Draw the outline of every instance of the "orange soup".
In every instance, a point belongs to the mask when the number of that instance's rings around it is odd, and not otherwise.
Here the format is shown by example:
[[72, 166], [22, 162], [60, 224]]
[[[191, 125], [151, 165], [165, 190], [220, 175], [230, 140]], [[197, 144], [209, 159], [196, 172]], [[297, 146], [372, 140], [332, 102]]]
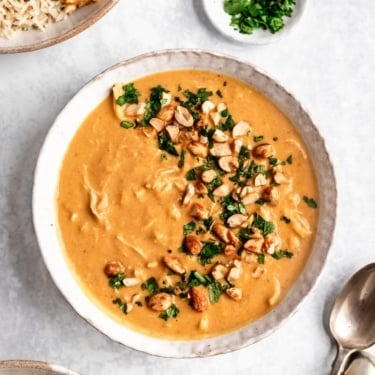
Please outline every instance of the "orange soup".
[[304, 143], [288, 117], [264, 96], [248, 85], [231, 77], [206, 71], [188, 70], [165, 72], [145, 77], [134, 82], [114, 83], [111, 95], [98, 105], [82, 124], [71, 142], [62, 165], [57, 196], [60, 233], [67, 257], [82, 287], [97, 304], [115, 319], [133, 329], [153, 336], [176, 339], [194, 339], [219, 335], [243, 326], [265, 315], [281, 301], [304, 267], [312, 247], [318, 218], [318, 192], [312, 164]]

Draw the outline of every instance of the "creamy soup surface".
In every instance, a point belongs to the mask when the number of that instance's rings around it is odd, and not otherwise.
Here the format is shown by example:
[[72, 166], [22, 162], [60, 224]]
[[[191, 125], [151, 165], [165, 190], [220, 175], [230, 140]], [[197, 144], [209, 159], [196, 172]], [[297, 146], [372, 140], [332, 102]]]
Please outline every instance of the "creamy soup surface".
[[304, 267], [314, 240], [318, 215], [318, 192], [312, 164], [304, 144], [291, 122], [272, 102], [248, 85], [228, 76], [205, 71], [188, 70], [163, 72], [130, 82], [114, 83], [113, 92], [86, 118], [71, 142], [62, 165], [57, 195], [59, 230], [68, 260], [80, 284], [97, 305], [123, 324], [146, 334], [163, 338], [192, 339], [215, 336], [236, 329], [264, 316], [281, 301]]

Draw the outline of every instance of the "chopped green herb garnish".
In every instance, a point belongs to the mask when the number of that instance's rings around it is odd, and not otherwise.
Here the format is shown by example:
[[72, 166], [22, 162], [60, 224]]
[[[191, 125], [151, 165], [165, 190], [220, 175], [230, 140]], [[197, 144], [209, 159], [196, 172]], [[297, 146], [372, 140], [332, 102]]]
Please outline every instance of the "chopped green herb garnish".
[[223, 210], [220, 215], [220, 217], [224, 222], [231, 216], [235, 214], [246, 214], [246, 210], [244, 205], [243, 205], [241, 201], [237, 201], [230, 195], [225, 196], [220, 202], [223, 208]]
[[155, 117], [162, 107], [163, 93], [168, 91], [161, 86], [159, 85], [151, 89], [151, 93], [148, 101], [146, 101], [146, 108], [144, 116], [141, 125], [145, 126], [148, 125], [151, 118]]
[[292, 258], [294, 254], [293, 253], [286, 250], [280, 250], [278, 251], [277, 251], [270, 255], [272, 256], [272, 257], [278, 260], [282, 258], [288, 258], [288, 259]]
[[182, 106], [186, 107], [190, 110], [199, 110], [202, 103], [208, 100], [209, 97], [213, 95], [211, 91], [207, 91], [206, 88], [199, 88], [196, 94], [188, 90], [183, 91], [183, 95], [188, 99], [186, 101], [178, 100]]
[[309, 207], [313, 208], [317, 208], [318, 206], [317, 202], [312, 198], [306, 197], [308, 196], [303, 196], [303, 200]]
[[192, 221], [188, 223], [183, 226], [183, 235], [185, 236], [193, 232], [194, 231], [196, 227], [196, 223], [193, 221]]
[[208, 275], [203, 275], [197, 271], [196, 270], [192, 270], [190, 274], [188, 279], [187, 286], [190, 288], [195, 287], [201, 285], [207, 286], [208, 284], [213, 282], [213, 279]]
[[268, 158], [270, 165], [273, 165], [274, 166], [278, 164], [278, 159], [274, 157], [272, 157], [272, 156]]
[[134, 127], [134, 123], [127, 121], [121, 121], [120, 124], [121, 127], [128, 129]]
[[120, 298], [117, 298], [112, 301], [113, 304], [117, 304], [122, 312], [126, 315], [127, 313], [127, 304], [123, 302]]
[[203, 265], [211, 263], [213, 257], [218, 254], [222, 253], [222, 248], [220, 244], [213, 242], [204, 242], [202, 248], [202, 249], [199, 255], [199, 262]]
[[223, 117], [227, 117], [229, 113], [228, 109], [224, 109], [224, 110], [220, 112], [220, 115]]
[[204, 126], [200, 131], [200, 135], [207, 137], [208, 141], [208, 147], [210, 150], [213, 146], [213, 136], [216, 130], [215, 128], [209, 128], [206, 126]]
[[180, 158], [178, 162], [178, 166], [179, 168], [183, 168], [184, 167], [185, 159], [186, 151], [187, 150], [183, 149], [180, 154]]
[[179, 155], [173, 143], [164, 132], [160, 132], [158, 135], [158, 145], [159, 149], [165, 151], [174, 156], [178, 156]]
[[161, 160], [165, 161], [166, 160], [168, 159], [167, 155], [164, 153], [162, 153], [161, 156]]
[[264, 138], [264, 136], [262, 135], [257, 135], [259, 136], [254, 136], [253, 138], [254, 142], [259, 142], [263, 140]]
[[217, 90], [216, 93], [216, 95], [220, 97], [221, 99], [223, 97], [222, 92], [219, 90]]
[[292, 164], [293, 162], [293, 156], [291, 155], [289, 155], [286, 160], [286, 161], [288, 164]]
[[264, 236], [268, 234], [273, 232], [275, 230], [275, 226], [272, 222], [264, 220], [259, 214], [254, 214], [254, 218], [252, 223], [252, 227], [254, 227], [260, 230], [261, 234]]
[[155, 278], [153, 277], [151, 277], [147, 279], [146, 282], [142, 283], [141, 286], [142, 290], [147, 290], [151, 295], [157, 293], [157, 292], [159, 289], [158, 284]]
[[258, 254], [257, 259], [258, 263], [260, 264], [264, 264], [265, 262], [265, 254]]
[[214, 282], [209, 284], [208, 286], [208, 290], [209, 298], [211, 303], [216, 303], [218, 302], [221, 295], [229, 286], [227, 285], [222, 285], [220, 282], [216, 281]]
[[231, 21], [230, 25], [236, 30], [243, 34], [252, 34], [255, 29], [261, 29], [270, 31], [272, 34], [277, 32], [284, 27], [284, 17], [291, 17], [295, 3], [295, 0], [225, 0], [224, 5], [224, 9], [231, 17]]
[[123, 88], [124, 94], [118, 97], [116, 101], [117, 104], [121, 106], [127, 103], [130, 104], [138, 104], [138, 97], [140, 96], [140, 92], [135, 88], [133, 83], [129, 83], [123, 86]]
[[251, 228], [241, 228], [238, 233], [237, 236], [242, 243], [244, 243], [249, 240], [251, 234], [253, 234], [253, 232]]
[[109, 282], [109, 286], [114, 289], [119, 289], [123, 287], [124, 285], [122, 281], [124, 280], [125, 276], [125, 274], [121, 272], [121, 273], [118, 274], [112, 277], [110, 277]]
[[186, 172], [185, 178], [189, 181], [196, 180], [197, 176], [196, 175], [195, 169], [193, 168]]
[[[226, 120], [223, 124], [219, 124], [218, 128], [223, 131], [231, 131], [233, 128], [235, 124], [233, 119], [231, 115], [229, 114], [228, 113]], [[224, 115], [223, 117], [225, 117]]]
[[166, 321], [170, 318], [175, 318], [178, 316], [179, 312], [179, 310], [175, 304], [173, 304], [164, 311], [159, 314], [159, 318], [160, 318]]

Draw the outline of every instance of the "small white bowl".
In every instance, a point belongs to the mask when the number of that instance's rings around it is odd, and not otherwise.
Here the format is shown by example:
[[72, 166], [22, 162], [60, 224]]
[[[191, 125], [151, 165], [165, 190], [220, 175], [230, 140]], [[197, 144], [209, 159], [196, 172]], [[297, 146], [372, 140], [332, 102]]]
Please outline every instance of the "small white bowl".
[[81, 8], [76, 11], [64, 19], [63, 21], [54, 23], [48, 26], [44, 31], [36, 30], [19, 31], [10, 39], [0, 38], [0, 54], [5, 54], [27, 52], [44, 48], [51, 46], [66, 40], [72, 37], [86, 29], [96, 22], [108, 12], [113, 7], [117, 4], [119, 0], [101, 0]]
[[249, 44], [265, 44], [277, 41], [286, 36], [294, 29], [301, 19], [307, 5], [307, 0], [297, 0], [291, 17], [285, 17], [284, 22], [285, 24], [283, 28], [274, 34], [267, 30], [255, 29], [252, 34], [243, 34], [233, 28], [230, 24], [231, 20], [231, 16], [224, 11], [224, 0], [202, 0], [202, 5], [207, 16], [215, 28], [230, 39]]
[[49, 364], [44, 362], [27, 360], [11, 360], [7, 361], [0, 361], [0, 375], [79, 375], [78, 373], [68, 370], [60, 366]]
[[[282, 323], [291, 316], [313, 287], [321, 271], [331, 243], [335, 221], [336, 205], [336, 185], [332, 166], [322, 138], [309, 116], [297, 100], [275, 81], [249, 64], [234, 58], [199, 50], [168, 50], [148, 54], [117, 64], [94, 78], [77, 93], [58, 116], [49, 132], [41, 150], [35, 173], [33, 197], [33, 217], [35, 229], [42, 255], [53, 280], [62, 293], [77, 312], [96, 328], [114, 340], [135, 349], [156, 355], [168, 357], [200, 357], [230, 352], [256, 342], [272, 332]], [[57, 234], [58, 221], [55, 202], [57, 187], [61, 165], [68, 146], [86, 116], [103, 100], [107, 97], [114, 82], [130, 82], [138, 78], [157, 72], [193, 68], [211, 71], [214, 66], [216, 72], [232, 76], [251, 85], [264, 94], [287, 115], [294, 124], [308, 147], [316, 173], [319, 191], [319, 217], [316, 238], [309, 260], [297, 281], [280, 304], [263, 318], [232, 332], [220, 336], [207, 339], [186, 341], [180, 340], [171, 341], [148, 336], [132, 330], [113, 320], [88, 297], [78, 283], [69, 266]]]

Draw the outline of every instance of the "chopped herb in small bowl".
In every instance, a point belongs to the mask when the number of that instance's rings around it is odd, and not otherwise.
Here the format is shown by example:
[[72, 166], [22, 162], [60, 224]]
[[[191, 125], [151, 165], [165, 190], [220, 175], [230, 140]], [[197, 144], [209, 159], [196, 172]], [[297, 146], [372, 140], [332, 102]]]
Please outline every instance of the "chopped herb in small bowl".
[[254, 44], [263, 44], [278, 40], [292, 30], [301, 18], [306, 6], [307, 0], [223, 0], [219, 1], [211, 0], [202, 0], [204, 8], [208, 17], [214, 26], [225, 35], [233, 39], [243, 42]]

